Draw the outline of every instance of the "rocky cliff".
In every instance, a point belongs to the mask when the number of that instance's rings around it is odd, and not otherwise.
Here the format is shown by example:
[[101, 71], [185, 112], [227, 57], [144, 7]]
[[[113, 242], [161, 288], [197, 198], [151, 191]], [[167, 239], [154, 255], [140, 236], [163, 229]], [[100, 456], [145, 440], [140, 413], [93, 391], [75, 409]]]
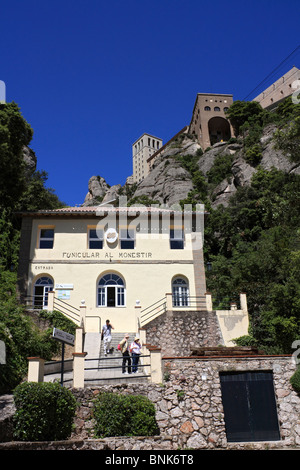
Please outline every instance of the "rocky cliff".
[[[292, 163], [282, 151], [275, 148], [274, 133], [276, 129], [275, 125], [271, 124], [265, 127], [259, 141], [259, 162], [251, 163], [247, 157], [243, 138], [233, 139], [227, 142], [219, 142], [203, 153], [195, 138], [186, 134], [173, 141], [166, 148], [161, 156], [157, 158], [150, 174], [141, 182], [137, 185], [117, 185], [110, 187], [101, 176], [92, 176], [89, 181], [88, 192], [83, 205], [93, 205], [110, 201], [117, 198], [122, 194], [128, 195], [129, 201], [165, 204], [171, 206], [187, 198], [191, 191], [195, 190], [191, 168], [187, 169], [187, 165], [182, 165], [182, 156], [187, 163], [189, 158], [196, 163], [196, 167], [209, 184], [208, 196], [213, 207], [220, 204], [227, 205], [230, 197], [235, 193], [240, 186], [250, 185], [253, 174], [257, 171], [258, 165], [265, 170], [269, 170], [273, 167], [284, 172], [300, 174], [300, 164]], [[210, 178], [220, 161], [224, 168], [218, 172], [218, 178]]]

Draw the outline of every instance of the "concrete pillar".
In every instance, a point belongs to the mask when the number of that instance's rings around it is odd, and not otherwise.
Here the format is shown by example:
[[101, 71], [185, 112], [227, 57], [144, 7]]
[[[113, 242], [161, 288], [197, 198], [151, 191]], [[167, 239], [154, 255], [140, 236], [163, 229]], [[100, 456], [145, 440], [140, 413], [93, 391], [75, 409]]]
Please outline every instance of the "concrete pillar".
[[28, 357], [28, 362], [29, 360], [28, 367], [28, 382], [43, 382], [44, 380], [44, 359], [37, 357]]
[[84, 388], [84, 367], [85, 357], [87, 354], [86, 352], [78, 353], [74, 352], [76, 353], [73, 353], [73, 387], [76, 388]]
[[83, 351], [83, 340], [84, 332], [83, 328], [76, 328], [75, 337], [75, 352], [78, 353], [82, 353]]
[[146, 342], [146, 330], [143, 328], [141, 328], [138, 330], [140, 339], [140, 342], [143, 346]]
[[207, 311], [211, 311], [210, 312], [213, 310], [212, 299], [212, 294], [209, 292], [208, 292], [205, 294], [206, 298], [206, 305]]
[[162, 368], [161, 353], [161, 349], [159, 348], [149, 347], [150, 357], [150, 364], [151, 382], [154, 383], [162, 383]]
[[48, 304], [47, 309], [50, 313], [51, 312], [54, 310], [54, 302], [55, 292], [53, 291], [49, 291], [48, 294]]
[[172, 311], [173, 309], [173, 298], [172, 293], [166, 293], [166, 310], [168, 311]]
[[136, 331], [138, 331], [140, 327], [141, 321], [141, 306], [139, 302], [140, 301], [137, 301], [135, 307], [135, 317]]
[[80, 306], [80, 327], [85, 329], [86, 323], [86, 308], [85, 301], [82, 301], [81, 305]]
[[242, 309], [244, 313], [247, 313], [248, 312], [247, 303], [247, 297], [246, 293], [240, 293], [240, 305], [241, 311]]

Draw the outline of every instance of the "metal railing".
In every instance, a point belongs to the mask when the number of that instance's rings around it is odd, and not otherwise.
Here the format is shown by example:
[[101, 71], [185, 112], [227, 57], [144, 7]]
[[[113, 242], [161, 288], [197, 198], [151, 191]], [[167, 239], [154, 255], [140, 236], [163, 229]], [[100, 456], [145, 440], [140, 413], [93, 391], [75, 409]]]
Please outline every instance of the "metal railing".
[[140, 321], [141, 325], [142, 326], [147, 323], [153, 318], [158, 316], [165, 312], [166, 312], [166, 297], [164, 297], [153, 304], [146, 308], [141, 311]]
[[[172, 294], [172, 307], [184, 309], [189, 308], [189, 309], [193, 308], [196, 310], [206, 310], [206, 300], [205, 296], [191, 296], [187, 294]], [[162, 314], [166, 312], [167, 308], [167, 301], [166, 296], [141, 311], [140, 320], [140, 325], [141, 327], [153, 319]]]
[[22, 298], [21, 301], [25, 303], [26, 308], [39, 310], [44, 309], [48, 306], [48, 296], [46, 295], [35, 295], [33, 296], [27, 296]]
[[[53, 308], [66, 316], [71, 320], [76, 323], [80, 323], [80, 309], [73, 306], [60, 299], [54, 297]], [[47, 294], [39, 295], [27, 296], [23, 298], [24, 303], [26, 308], [32, 310], [47, 310], [49, 299]]]
[[182, 295], [178, 295], [174, 294], [172, 298], [172, 306], [177, 308], [194, 307], [204, 307], [206, 310], [206, 301], [205, 296], [198, 296]]
[[[123, 367], [123, 356], [119, 357], [103, 357], [85, 358], [85, 364], [90, 361], [97, 362], [97, 365], [87, 366], [84, 367], [84, 371], [93, 371], [91, 370], [100, 371], [115, 371], [110, 374], [105, 374], [97, 376], [91, 377], [85, 377], [84, 381], [88, 382], [100, 380], [116, 380], [127, 379], [129, 375], [124, 375], [113, 373], [118, 371], [118, 370], [122, 371]], [[150, 354], [148, 355], [140, 355], [139, 358], [138, 369], [143, 369], [151, 366], [151, 364], [144, 364], [142, 360], [144, 358], [150, 358]], [[132, 379], [138, 379], [144, 377], [150, 377], [150, 375], [144, 372], [141, 376], [141, 374], [130, 374]], [[110, 361], [119, 361], [119, 364], [113, 366]], [[131, 365], [126, 364], [126, 369], [132, 369], [133, 366], [131, 362]], [[131, 361], [132, 361], [132, 357], [130, 356]]]

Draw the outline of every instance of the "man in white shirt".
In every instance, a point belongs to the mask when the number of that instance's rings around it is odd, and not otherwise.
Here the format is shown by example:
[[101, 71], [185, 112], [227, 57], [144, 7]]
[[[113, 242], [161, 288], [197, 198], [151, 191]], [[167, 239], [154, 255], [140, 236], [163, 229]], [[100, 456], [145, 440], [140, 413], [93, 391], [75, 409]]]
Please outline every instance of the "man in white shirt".
[[111, 333], [111, 329], [115, 329], [114, 328], [110, 322], [110, 320], [106, 320], [106, 324], [103, 326], [102, 331], [101, 339], [103, 340], [104, 344], [104, 351], [105, 357], [110, 351], [110, 346], [112, 338]]

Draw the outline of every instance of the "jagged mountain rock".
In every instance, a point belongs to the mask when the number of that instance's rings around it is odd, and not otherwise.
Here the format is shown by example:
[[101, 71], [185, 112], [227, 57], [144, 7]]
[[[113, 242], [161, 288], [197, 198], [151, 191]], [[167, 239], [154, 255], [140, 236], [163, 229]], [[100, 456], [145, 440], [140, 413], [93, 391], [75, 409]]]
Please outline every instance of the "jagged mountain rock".
[[295, 173], [300, 174], [300, 165], [292, 162], [283, 154], [283, 152], [277, 149], [274, 144], [273, 135], [277, 128], [275, 125], [268, 125], [264, 130], [263, 136], [261, 137], [260, 141], [263, 147], [262, 158], [260, 166], [266, 170], [269, 170], [273, 167], [285, 172], [291, 172]]
[[110, 187], [106, 182], [104, 178], [99, 176], [93, 176], [89, 179], [88, 186], [88, 192], [85, 198], [83, 206], [84, 205], [92, 205], [96, 203], [102, 202], [102, 201], [104, 197], [107, 193], [110, 188]]
[[23, 146], [23, 158], [26, 166], [26, 170], [28, 174], [32, 174], [36, 169], [37, 163], [37, 158], [35, 152], [27, 146]]
[[[190, 191], [194, 189], [191, 174], [181, 164], [177, 157], [190, 155], [194, 157], [199, 153], [200, 145], [190, 136], [186, 134], [171, 142], [153, 164], [151, 171], [137, 187], [130, 197], [137, 199], [146, 196], [149, 201], [170, 206], [178, 203], [187, 197]], [[235, 142], [221, 142], [216, 144], [199, 156], [198, 168], [206, 178], [215, 163], [218, 156], [232, 159], [231, 174], [227, 176], [210, 191], [211, 205], [216, 208], [219, 204], [228, 205], [230, 197], [236, 192], [239, 187], [251, 184], [251, 180], [258, 168], [247, 163], [242, 139]], [[292, 163], [283, 152], [275, 148], [273, 136], [277, 126], [271, 124], [266, 126], [260, 140], [262, 148], [262, 157], [260, 163], [260, 167], [266, 170], [270, 170], [274, 167], [278, 170], [300, 174], [300, 164]], [[110, 187], [102, 177], [93, 176], [89, 181], [89, 190], [83, 205], [90, 205], [101, 202], [108, 202], [112, 199], [118, 199], [119, 195], [123, 189], [120, 184]]]
[[146, 196], [150, 199], [156, 201], [160, 204], [165, 204], [169, 206], [179, 203], [179, 201], [187, 197], [188, 193], [193, 189], [193, 186], [189, 172], [182, 167], [179, 162], [165, 157], [139, 185], [133, 196], [135, 198], [143, 196]]

